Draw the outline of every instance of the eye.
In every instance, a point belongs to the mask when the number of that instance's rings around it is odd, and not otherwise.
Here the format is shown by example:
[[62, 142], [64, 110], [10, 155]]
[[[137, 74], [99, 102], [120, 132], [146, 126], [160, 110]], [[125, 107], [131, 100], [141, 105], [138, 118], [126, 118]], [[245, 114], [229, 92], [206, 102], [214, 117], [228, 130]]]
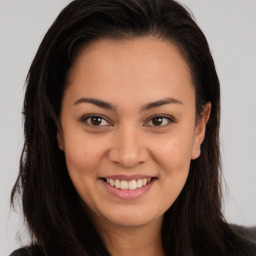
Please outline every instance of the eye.
[[148, 123], [147, 121], [147, 126], [165, 126], [170, 124], [171, 123], [175, 123], [174, 119], [168, 116], [168, 117], [166, 116], [158, 115], [153, 117], [152, 117]]
[[96, 127], [110, 126], [111, 124], [107, 121], [106, 120], [106, 119], [101, 116], [97, 115], [88, 115], [83, 117], [82, 117], [81, 121], [87, 125], [89, 126]]

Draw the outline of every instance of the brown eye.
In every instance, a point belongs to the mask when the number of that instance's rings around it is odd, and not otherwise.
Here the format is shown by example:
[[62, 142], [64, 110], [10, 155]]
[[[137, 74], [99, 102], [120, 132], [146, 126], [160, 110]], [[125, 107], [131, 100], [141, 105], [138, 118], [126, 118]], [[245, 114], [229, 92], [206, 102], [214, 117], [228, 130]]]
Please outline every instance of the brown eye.
[[151, 118], [149, 122], [146, 124], [149, 126], [164, 126], [169, 124], [170, 123], [174, 123], [174, 121], [171, 117], [161, 116], [156, 116], [152, 118]]
[[103, 117], [95, 115], [91, 115], [83, 117], [81, 121], [87, 125], [87, 126], [98, 127], [108, 126], [110, 125], [109, 122], [106, 121]]
[[157, 117], [152, 119], [152, 124], [156, 126], [160, 126], [162, 124], [163, 120], [163, 118], [161, 117]]
[[102, 118], [98, 117], [91, 117], [91, 124], [95, 126], [97, 126], [101, 124], [102, 120]]

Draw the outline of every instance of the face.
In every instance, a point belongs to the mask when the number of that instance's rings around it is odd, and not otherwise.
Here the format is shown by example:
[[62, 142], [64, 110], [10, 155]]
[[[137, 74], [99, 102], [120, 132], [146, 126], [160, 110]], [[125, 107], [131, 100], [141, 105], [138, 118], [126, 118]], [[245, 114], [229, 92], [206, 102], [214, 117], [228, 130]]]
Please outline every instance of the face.
[[114, 225], [125, 226], [137, 226], [149, 224], [157, 220], [162, 220], [163, 215], [178, 197], [187, 179], [191, 160], [198, 157], [210, 108], [209, 104], [205, 108], [205, 114], [196, 124], [195, 97], [195, 92], [186, 62], [175, 45], [165, 41], [149, 37], [130, 40], [114, 40], [106, 39], [95, 42], [85, 47], [78, 56], [70, 72], [69, 81], [62, 100], [61, 117], [62, 131], [57, 133], [60, 149], [64, 151], [69, 175], [80, 197], [96, 220]]

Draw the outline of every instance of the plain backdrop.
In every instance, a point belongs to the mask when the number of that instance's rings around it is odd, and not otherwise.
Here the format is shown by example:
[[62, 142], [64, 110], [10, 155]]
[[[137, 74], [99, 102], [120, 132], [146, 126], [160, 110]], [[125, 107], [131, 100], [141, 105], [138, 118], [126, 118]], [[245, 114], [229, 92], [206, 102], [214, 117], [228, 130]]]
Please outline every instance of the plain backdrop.
[[[224, 192], [224, 214], [229, 222], [245, 225], [256, 225], [256, 169], [255, 165], [256, 155], [256, 50], [256, 0], [184, 0], [180, 2], [187, 5], [193, 13], [199, 25], [207, 37], [216, 65], [221, 84], [222, 102], [221, 143], [224, 176], [226, 185]], [[63, 7], [71, 1], [67, 0], [0, 0], [0, 256], [7, 256], [15, 249], [21, 246], [20, 237], [25, 244], [28, 239], [24, 228], [22, 216], [18, 209], [14, 212], [10, 210], [9, 202], [11, 189], [15, 181], [18, 172], [19, 158], [23, 144], [22, 116], [21, 115], [24, 90], [24, 82], [29, 68], [40, 42], [47, 30]]]

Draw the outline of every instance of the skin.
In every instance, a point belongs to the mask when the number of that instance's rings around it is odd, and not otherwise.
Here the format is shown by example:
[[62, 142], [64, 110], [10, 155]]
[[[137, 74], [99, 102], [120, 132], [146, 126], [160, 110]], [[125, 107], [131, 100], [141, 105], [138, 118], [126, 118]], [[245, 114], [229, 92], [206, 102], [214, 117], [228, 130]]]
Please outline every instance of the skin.
[[[196, 124], [195, 97], [195, 92], [188, 67], [178, 48], [172, 43], [151, 37], [145, 37], [132, 40], [119, 40], [103, 39], [92, 43], [83, 48], [70, 71], [68, 85], [63, 97], [60, 117], [62, 128], [57, 135], [60, 149], [64, 151], [69, 174], [72, 181], [80, 197], [85, 210], [89, 213], [111, 255], [148, 255], [163, 255], [161, 247], [161, 228], [163, 215], [176, 199], [180, 193], [187, 179], [191, 159], [196, 159], [200, 154], [200, 146], [203, 140], [211, 106], [206, 103], [202, 117]], [[100, 178], [112, 175], [135, 175], [133, 174], [148, 175], [157, 178], [150, 190], [139, 198], [128, 200], [123, 200], [109, 193]], [[103, 108], [91, 103], [85, 102], [80, 98], [93, 98], [110, 103], [114, 106], [113, 110]], [[143, 105], [172, 97], [177, 101], [141, 111]], [[99, 125], [93, 126], [90, 119], [84, 119], [87, 114], [96, 114], [101, 117]], [[163, 115], [172, 119], [163, 117], [156, 126], [154, 115]]]

